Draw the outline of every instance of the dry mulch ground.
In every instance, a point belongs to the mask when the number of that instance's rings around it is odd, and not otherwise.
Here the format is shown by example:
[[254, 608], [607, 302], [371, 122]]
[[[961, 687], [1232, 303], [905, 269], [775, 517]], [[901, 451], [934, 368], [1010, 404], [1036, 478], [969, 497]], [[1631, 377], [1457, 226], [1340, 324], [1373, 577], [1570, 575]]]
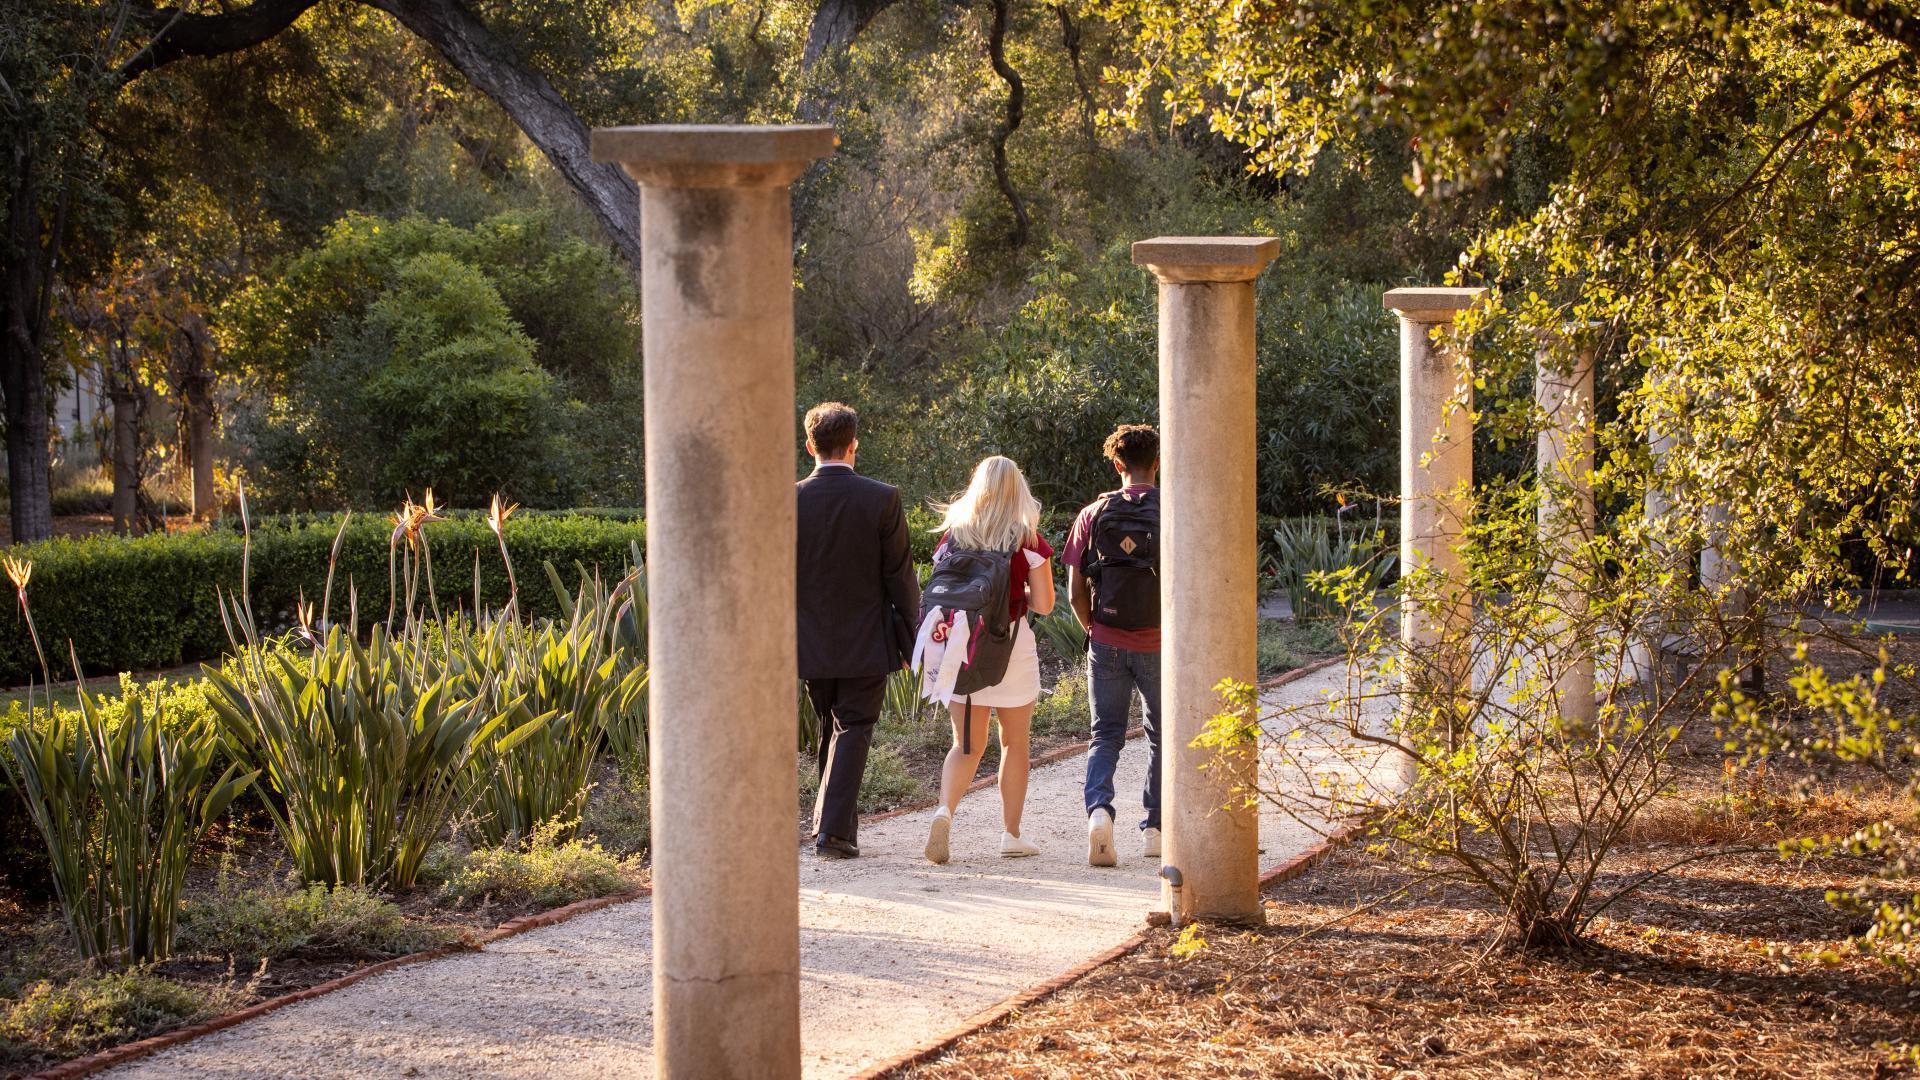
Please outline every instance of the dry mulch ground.
[[[1193, 1076], [1371, 1078], [1435, 1076], [1508, 1077], [1865, 1077], [1909, 1074], [1892, 1048], [1920, 1045], [1920, 989], [1844, 945], [1865, 923], [1826, 904], [1826, 892], [1873, 885], [1870, 863], [1841, 858], [1783, 861], [1773, 846], [1785, 836], [1844, 833], [1885, 816], [1912, 821], [1913, 805], [1888, 788], [1861, 788], [1859, 776], [1812, 775], [1775, 762], [1772, 774], [1726, 771], [1710, 730], [1686, 746], [1676, 795], [1648, 807], [1601, 881], [1601, 893], [1687, 855], [1712, 853], [1623, 898], [1596, 922], [1580, 952], [1525, 956], [1488, 950], [1499, 920], [1483, 896], [1458, 888], [1415, 886], [1409, 872], [1357, 848], [1342, 850], [1305, 875], [1269, 889], [1266, 925], [1250, 930], [1203, 928], [1204, 949], [1176, 958], [1177, 933], [1154, 929], [1141, 949], [900, 1075], [917, 1078]], [[1913, 895], [1914, 881], [1877, 885], [1889, 895]], [[1827, 652], [1837, 674], [1849, 667], [1840, 653]], [[1920, 643], [1908, 639], [1897, 651], [1920, 656]], [[1783, 668], [1768, 673], [1775, 687], [1786, 686]], [[1812, 778], [1815, 792], [1788, 790]]]
[[1485, 952], [1494, 919], [1470, 897], [1426, 894], [1372, 911], [1300, 941], [1301, 934], [1353, 911], [1356, 896], [1377, 896], [1400, 883], [1393, 871], [1351, 852], [1270, 893], [1269, 925], [1250, 932], [1206, 932], [1207, 947], [1187, 960], [1171, 958], [1176, 933], [1155, 930], [1144, 948], [1005, 1023], [971, 1036], [909, 1077], [1224, 1077], [1569, 1076], [1857, 1077], [1895, 1074], [1882, 1044], [1920, 1041], [1920, 994], [1861, 961], [1828, 970], [1770, 950], [1800, 953], [1841, 936], [1846, 926], [1820, 897], [1835, 875], [1750, 856], [1690, 869], [1622, 906], [1581, 954], [1530, 958]]

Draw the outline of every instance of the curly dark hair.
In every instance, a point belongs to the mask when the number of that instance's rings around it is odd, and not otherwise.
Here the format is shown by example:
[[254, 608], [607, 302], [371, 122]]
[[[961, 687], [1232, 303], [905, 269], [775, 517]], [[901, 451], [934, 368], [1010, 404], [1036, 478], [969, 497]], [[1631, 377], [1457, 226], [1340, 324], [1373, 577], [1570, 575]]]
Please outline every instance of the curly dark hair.
[[857, 412], [852, 408], [840, 402], [824, 402], [813, 407], [806, 414], [804, 424], [806, 436], [821, 457], [830, 458], [843, 454], [854, 442], [857, 434]]
[[1156, 430], [1152, 426], [1143, 424], [1128, 424], [1119, 426], [1104, 442], [1103, 451], [1106, 458], [1119, 464], [1130, 472], [1139, 473], [1155, 465], [1159, 455], [1159, 438]]

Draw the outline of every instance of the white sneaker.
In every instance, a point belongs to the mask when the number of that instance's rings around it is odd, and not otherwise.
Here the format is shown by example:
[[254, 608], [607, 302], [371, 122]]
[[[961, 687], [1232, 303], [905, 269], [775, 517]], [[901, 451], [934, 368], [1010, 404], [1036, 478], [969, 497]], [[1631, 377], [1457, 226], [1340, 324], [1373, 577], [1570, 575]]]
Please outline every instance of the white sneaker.
[[1040, 852], [1036, 846], [1009, 832], [1003, 832], [1000, 850], [1000, 854], [1004, 857], [1024, 857], [1036, 855]]
[[1142, 830], [1143, 855], [1148, 858], [1161, 858], [1161, 830], [1149, 827]]
[[952, 818], [950, 811], [943, 807], [937, 812], [932, 821], [924, 853], [929, 862], [938, 865], [945, 865], [949, 859], [949, 837]]
[[1118, 863], [1113, 841], [1113, 816], [1103, 809], [1096, 809], [1088, 815], [1088, 862], [1091, 867], [1113, 867]]

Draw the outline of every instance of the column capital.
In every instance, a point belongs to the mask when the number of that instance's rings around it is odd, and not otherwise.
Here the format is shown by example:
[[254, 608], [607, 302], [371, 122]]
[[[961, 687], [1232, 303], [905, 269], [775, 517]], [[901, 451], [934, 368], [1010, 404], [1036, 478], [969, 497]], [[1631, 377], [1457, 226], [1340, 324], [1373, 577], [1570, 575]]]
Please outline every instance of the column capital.
[[1244, 282], [1253, 280], [1279, 253], [1279, 240], [1271, 237], [1184, 237], [1164, 236], [1135, 242], [1131, 246], [1133, 263], [1148, 268], [1161, 283]]
[[1451, 321], [1458, 312], [1473, 307], [1488, 290], [1480, 287], [1404, 287], [1390, 290], [1383, 295], [1384, 308], [1407, 320], [1419, 323], [1438, 323]]
[[591, 132], [590, 150], [593, 161], [618, 163], [638, 184], [660, 187], [723, 188], [779, 185], [793, 182], [812, 161], [832, 154], [838, 140], [831, 125], [645, 125], [597, 128]]

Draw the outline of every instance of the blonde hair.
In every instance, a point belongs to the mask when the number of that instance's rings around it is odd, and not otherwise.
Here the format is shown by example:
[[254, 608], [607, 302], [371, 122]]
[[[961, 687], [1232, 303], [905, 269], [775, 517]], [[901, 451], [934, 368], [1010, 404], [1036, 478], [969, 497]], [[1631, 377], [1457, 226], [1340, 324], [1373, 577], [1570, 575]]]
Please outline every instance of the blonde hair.
[[948, 534], [949, 542], [955, 548], [978, 550], [1011, 551], [1026, 545], [1037, 535], [1041, 505], [1032, 495], [1028, 483], [1015, 462], [1006, 457], [996, 455], [984, 459], [976, 466], [967, 490], [949, 504], [934, 504], [944, 514], [940, 529]]

